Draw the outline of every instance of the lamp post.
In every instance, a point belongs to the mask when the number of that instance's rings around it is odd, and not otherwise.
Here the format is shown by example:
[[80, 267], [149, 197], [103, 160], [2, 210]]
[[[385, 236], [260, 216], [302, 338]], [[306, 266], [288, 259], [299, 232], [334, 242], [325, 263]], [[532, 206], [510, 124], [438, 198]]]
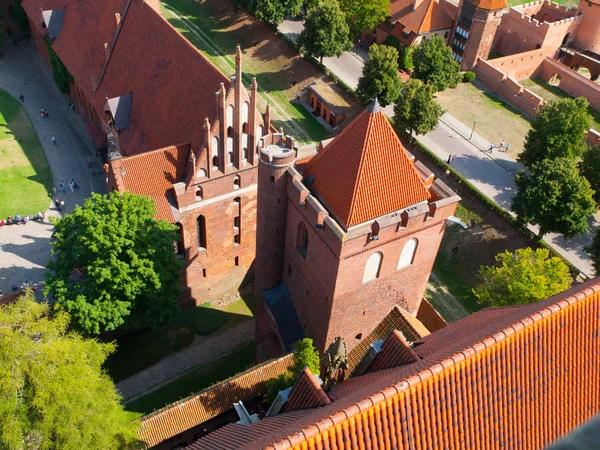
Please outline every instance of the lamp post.
[[473, 124], [473, 126], [471, 134], [469, 140], [471, 140], [473, 136], [474, 130], [476, 123], [476, 121], [474, 121]]

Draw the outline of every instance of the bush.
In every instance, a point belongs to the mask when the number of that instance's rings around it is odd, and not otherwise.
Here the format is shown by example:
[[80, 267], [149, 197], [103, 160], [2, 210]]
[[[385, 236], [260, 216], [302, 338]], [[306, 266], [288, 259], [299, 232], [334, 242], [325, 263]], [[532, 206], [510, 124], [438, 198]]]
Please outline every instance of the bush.
[[474, 81], [476, 77], [476, 75], [475, 73], [471, 71], [468, 71], [463, 74], [462, 82], [465, 83], [470, 83]]
[[267, 380], [267, 404], [271, 405], [277, 397], [279, 392], [286, 389], [292, 385], [296, 380], [287, 372], [279, 375], [278, 377]]

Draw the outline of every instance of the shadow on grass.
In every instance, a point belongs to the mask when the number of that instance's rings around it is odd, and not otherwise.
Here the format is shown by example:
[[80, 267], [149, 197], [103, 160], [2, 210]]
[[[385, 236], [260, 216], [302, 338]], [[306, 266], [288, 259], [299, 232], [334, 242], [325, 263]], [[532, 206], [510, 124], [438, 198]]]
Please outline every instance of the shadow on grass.
[[[244, 300], [239, 300], [221, 309], [212, 308], [209, 301], [193, 309], [182, 311], [178, 319], [172, 325], [157, 329], [119, 330], [102, 338], [106, 341], [116, 341], [117, 351], [107, 358], [104, 367], [115, 383], [119, 382], [159, 362], [162, 358], [182, 350], [193, 343], [198, 336], [206, 336], [231, 327], [252, 318], [252, 311], [246, 304]], [[250, 297], [246, 301], [251, 302]]]
[[[290, 103], [302, 118], [296, 117], [293, 122], [297, 126], [299, 125], [308, 135], [311, 141], [315, 142], [319, 142], [329, 138], [333, 135], [305, 108], [301, 104], [295, 103]], [[293, 128], [289, 125], [289, 121], [276, 120], [272, 122], [278, 130], [281, 126], [287, 134], [293, 135]]]

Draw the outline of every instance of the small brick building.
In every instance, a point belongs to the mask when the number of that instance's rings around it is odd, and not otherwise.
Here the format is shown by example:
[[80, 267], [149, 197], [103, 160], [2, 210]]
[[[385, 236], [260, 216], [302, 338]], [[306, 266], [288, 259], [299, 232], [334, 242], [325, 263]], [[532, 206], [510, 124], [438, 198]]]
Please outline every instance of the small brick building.
[[336, 137], [325, 145], [301, 173], [295, 166], [296, 155], [292, 139], [281, 134], [270, 134], [259, 140], [260, 156], [258, 179], [257, 246], [255, 288], [257, 357], [262, 358], [281, 353], [304, 335], [313, 338], [318, 349], [323, 351], [336, 336], [343, 336], [349, 352], [378, 325], [395, 305], [416, 316], [444, 231], [446, 219], [454, 213], [459, 197], [406, 152], [380, 106], [376, 103], [361, 114]]

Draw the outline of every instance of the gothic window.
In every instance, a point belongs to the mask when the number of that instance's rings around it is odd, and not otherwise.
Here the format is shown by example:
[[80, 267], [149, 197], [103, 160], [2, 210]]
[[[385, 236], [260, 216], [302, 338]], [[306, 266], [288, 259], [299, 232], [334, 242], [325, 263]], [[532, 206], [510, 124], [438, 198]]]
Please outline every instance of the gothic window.
[[263, 137], [263, 126], [261, 125], [259, 125], [256, 130], [256, 141], [258, 142], [259, 139]]
[[308, 241], [309, 237], [308, 236], [308, 232], [304, 222], [299, 222], [297, 230], [297, 238], [296, 247], [298, 251], [305, 260], [307, 255]]
[[207, 173], [205, 169], [200, 169], [197, 176], [200, 178], [206, 177], [207, 175]]
[[203, 198], [203, 189], [201, 186], [197, 186], [196, 191], [196, 201], [201, 201]]
[[211, 148], [212, 156], [212, 170], [217, 170], [219, 165], [219, 160], [218, 156], [219, 152], [219, 141], [217, 137], [213, 137], [211, 145], [212, 149]]
[[242, 159], [243, 161], [247, 161], [248, 157], [248, 150], [247, 148], [243, 148], [242, 151]]
[[412, 265], [418, 244], [418, 240], [416, 238], [412, 238], [405, 244], [402, 250], [398, 264], [397, 271], [408, 266]]
[[241, 184], [241, 180], [239, 175], [236, 175], [234, 178], [234, 190], [240, 189]]
[[233, 151], [229, 151], [228, 154], [228, 163], [229, 165], [233, 165]]
[[232, 126], [229, 126], [227, 129], [227, 137], [229, 138], [233, 138], [234, 136], [234, 131]]
[[200, 251], [204, 251], [207, 247], [206, 236], [206, 222], [204, 216], [200, 215], [197, 219], [197, 226], [198, 246]]
[[250, 106], [248, 102], [244, 102], [242, 106], [242, 122], [248, 122], [249, 118], [249, 112]]
[[218, 161], [218, 156], [214, 155], [212, 161], [212, 170], [216, 170], [218, 169], [219, 159]]
[[373, 253], [366, 263], [362, 282], [365, 283], [377, 279], [379, 275], [382, 259], [382, 252]]
[[230, 104], [227, 108], [226, 113], [226, 125], [227, 127], [231, 127], [233, 126], [234, 118], [234, 107], [231, 105]]

